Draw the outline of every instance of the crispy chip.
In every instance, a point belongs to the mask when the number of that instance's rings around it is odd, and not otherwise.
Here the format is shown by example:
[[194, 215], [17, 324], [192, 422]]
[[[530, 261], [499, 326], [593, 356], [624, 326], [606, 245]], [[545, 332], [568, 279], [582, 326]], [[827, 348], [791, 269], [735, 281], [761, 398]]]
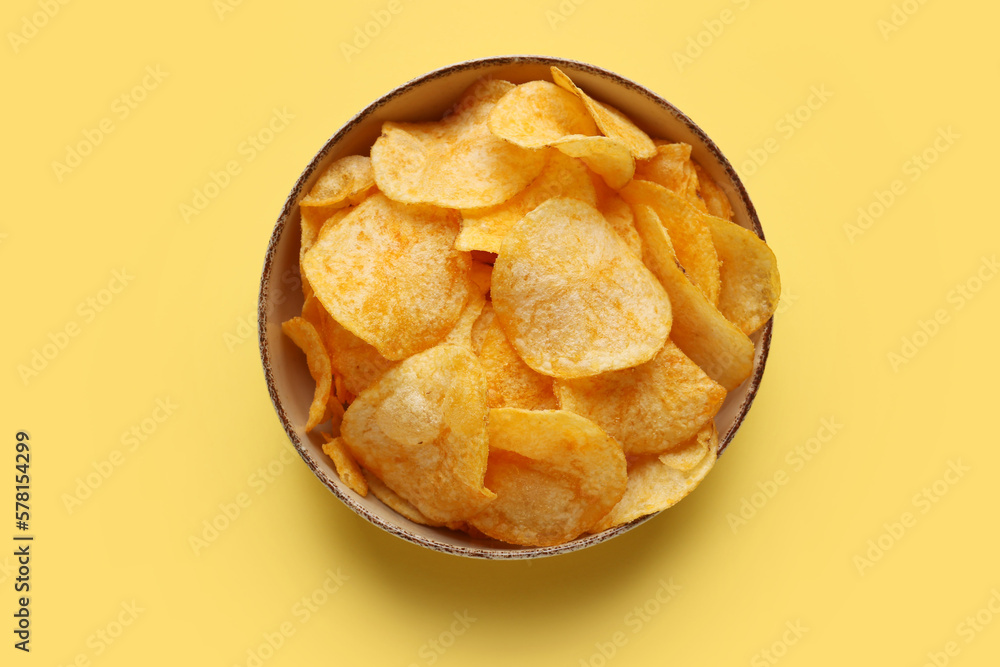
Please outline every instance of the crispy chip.
[[505, 94], [491, 110], [489, 118], [489, 129], [495, 135], [524, 148], [541, 148], [566, 135], [597, 135], [598, 128], [582, 100], [574, 94], [546, 81], [531, 81], [516, 87]]
[[658, 459], [666, 465], [682, 472], [691, 471], [711, 453], [716, 451], [718, 446], [718, 432], [715, 425], [714, 420], [709, 420], [694, 436], [669, 451], [659, 454]]
[[662, 452], [682, 443], [694, 436], [706, 421], [714, 417], [725, 399], [726, 391], [712, 380], [675, 345], [668, 340], [661, 351], [651, 360], [639, 366], [574, 380], [560, 380], [556, 382], [556, 390], [561, 408], [581, 415], [593, 421], [619, 442], [627, 455], [645, 454]]
[[479, 354], [487, 380], [487, 399], [489, 408], [509, 407], [534, 410], [557, 409], [552, 378], [539, 374], [526, 365], [518, 355], [495, 319], [494, 318], [484, 337]]
[[310, 374], [315, 382], [316, 386], [305, 429], [307, 433], [326, 420], [332, 382], [332, 373], [330, 360], [319, 334], [311, 323], [301, 317], [295, 317], [282, 323], [282, 331], [305, 353]]
[[658, 184], [647, 181], [634, 180], [621, 190], [621, 195], [633, 208], [641, 204], [652, 207], [670, 238], [678, 261], [691, 282], [699, 288], [713, 305], [717, 303], [720, 286], [720, 270], [718, 257], [705, 216], [691, 206], [680, 196]]
[[479, 316], [473, 326], [471, 333], [471, 337], [473, 348], [477, 355], [481, 350], [486, 334], [491, 324], [495, 318], [495, 312], [493, 308], [492, 301], [487, 301]]
[[644, 261], [660, 281], [668, 293], [672, 305], [673, 325], [670, 334], [671, 338], [682, 351], [711, 377], [728, 391], [733, 390], [749, 376], [753, 368], [754, 345], [742, 331], [730, 322], [710, 303], [701, 290], [694, 286], [677, 264], [670, 239], [653, 209], [645, 205], [633, 206], [636, 227], [643, 241]]
[[469, 521], [473, 526], [487, 535], [513, 544], [543, 546], [559, 544], [577, 537], [599, 520], [619, 501], [627, 484], [625, 459], [619, 445], [590, 421], [566, 411], [530, 411], [513, 408], [490, 409], [489, 418], [490, 452], [485, 484], [498, 495], [494, 501]]
[[663, 288], [650, 271], [637, 259], [595, 208], [572, 198], [555, 198], [547, 201], [526, 216], [505, 239], [494, 269], [491, 297], [501, 326], [520, 356], [534, 370], [554, 377], [575, 378], [633, 366], [650, 360], [663, 345], [670, 331], [671, 305]]
[[589, 168], [602, 177], [611, 188], [617, 189], [622, 187], [633, 177], [635, 162], [626, 145], [614, 139], [600, 136], [568, 135], [551, 143], [551, 145], [563, 153], [571, 157], [580, 158]]
[[363, 474], [369, 489], [376, 498], [393, 510], [404, 517], [416, 523], [424, 525], [438, 527], [444, 523], [431, 521], [412, 505], [397, 494], [369, 470], [362, 468]]
[[507, 81], [481, 79], [465, 92], [456, 112], [441, 121], [424, 123], [384, 122], [381, 135], [371, 149], [371, 160], [377, 187], [393, 200], [408, 203], [428, 203], [450, 208], [476, 208], [496, 205], [510, 198], [525, 187], [539, 174], [545, 163], [545, 152], [521, 148], [490, 133], [487, 122], [490, 112], [498, 100], [515, 86]]
[[451, 332], [447, 334], [442, 343], [458, 345], [473, 351], [472, 330], [486, 303], [485, 295], [475, 290]]
[[670, 190], [701, 211], [706, 211], [706, 204], [698, 195], [699, 180], [691, 157], [691, 145], [684, 143], [657, 144], [656, 153], [650, 160], [637, 161], [635, 178], [656, 183]]
[[733, 211], [729, 200], [723, 191], [707, 172], [696, 161], [694, 165], [698, 179], [698, 191], [705, 204], [707, 212], [711, 215], [731, 221], [733, 220]]
[[639, 457], [629, 462], [627, 488], [622, 498], [613, 509], [589, 531], [595, 533], [630, 522], [641, 517], [661, 511], [674, 505], [690, 493], [704, 478], [715, 464], [717, 453], [712, 448], [695, 467], [687, 471], [678, 470], [664, 463], [655, 455]]
[[376, 184], [369, 157], [351, 155], [336, 160], [323, 172], [307, 196], [301, 200], [300, 206], [304, 208], [315, 208], [335, 206], [346, 206], [354, 198], [362, 197]]
[[391, 360], [402, 359], [437, 344], [454, 326], [473, 288], [469, 279], [470, 255], [452, 249], [459, 225], [457, 212], [432, 207], [400, 204], [376, 193], [367, 199], [336, 225], [325, 226], [322, 234], [302, 262], [303, 271], [323, 306], [342, 325]]
[[461, 521], [479, 512], [496, 496], [483, 485], [488, 453], [486, 426], [486, 383], [480, 363], [470, 350], [454, 345], [440, 345], [407, 359], [385, 373], [377, 383], [360, 394], [346, 411], [341, 430], [345, 444], [357, 460], [432, 521], [442, 522]]
[[497, 206], [481, 209], [470, 209], [462, 211], [462, 229], [455, 243], [456, 249], [465, 251], [478, 250], [498, 253], [504, 237], [525, 215], [549, 198], [561, 196], [570, 197], [584, 201], [592, 205], [596, 204], [595, 190], [586, 166], [579, 161], [556, 150], [547, 150], [548, 162], [537, 178], [525, 189], [509, 200]]
[[596, 189], [598, 198], [597, 208], [615, 231], [626, 243], [635, 255], [641, 258], [642, 254], [642, 247], [641, 240], [634, 226], [634, 216], [630, 206], [619, 196], [617, 192], [609, 187], [604, 180], [595, 174], [592, 179]]
[[376, 348], [356, 336], [330, 317], [324, 322], [323, 333], [324, 341], [329, 352], [333, 369], [343, 378], [344, 388], [356, 396], [373, 384], [389, 369], [398, 363], [384, 358]]
[[633, 156], [638, 159], [647, 159], [653, 157], [656, 152], [656, 146], [647, 134], [640, 129], [623, 113], [609, 105], [596, 101], [576, 86], [568, 76], [556, 67], [550, 68], [553, 79], [557, 85], [577, 95], [584, 103], [597, 125], [605, 136], [616, 140], [626, 145]]
[[728, 220], [705, 215], [721, 264], [721, 289], [718, 306], [723, 315], [748, 335], [760, 328], [775, 312], [780, 296], [780, 280], [775, 256], [771, 250], [756, 234]]
[[368, 484], [362, 471], [354, 458], [347, 449], [340, 437], [331, 437], [323, 433], [326, 443], [322, 445], [322, 450], [332, 461], [339, 477], [346, 486], [363, 497], [367, 496], [368, 490]]

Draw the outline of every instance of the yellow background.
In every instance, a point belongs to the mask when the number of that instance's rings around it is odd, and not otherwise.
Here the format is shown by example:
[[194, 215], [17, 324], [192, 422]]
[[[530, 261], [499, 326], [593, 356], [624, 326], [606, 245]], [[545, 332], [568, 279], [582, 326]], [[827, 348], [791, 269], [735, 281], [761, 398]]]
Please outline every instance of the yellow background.
[[[755, 0], [651, 3], [622, 0], [480, 3], [439, 0], [401, 0], [388, 24], [348, 59], [342, 48], [389, 2], [243, 2], [223, 12], [210, 0], [157, 4], [104, 0], [69, 2], [46, 19], [37, 0], [11, 0], [2, 9], [4, 215], [0, 219], [3, 330], [0, 426], [4, 516], [0, 557], [1, 663], [49, 665], [249, 665], [269, 633], [295, 629], [261, 665], [767, 665], [922, 664], [995, 665], [1000, 649], [999, 613], [998, 533], [997, 332], [1000, 286], [987, 263], [1000, 248], [995, 205], [1000, 10], [986, 3]], [[784, 295], [764, 382], [749, 417], [712, 475], [682, 504], [618, 539], [579, 553], [534, 562], [496, 563], [459, 559], [419, 548], [375, 529], [339, 503], [290, 450], [265, 389], [252, 322], [264, 250], [285, 196], [310, 158], [348, 118], [382, 93], [426, 71], [467, 58], [530, 52], [584, 60], [622, 74], [662, 94], [702, 126], [740, 171], [781, 267]], [[13, 436], [28, 430], [32, 447], [32, 652], [13, 650]], [[241, 171], [187, 223], [179, 209], [233, 159]], [[104, 120], [114, 128], [61, 182], [52, 166]], [[251, 503], [196, 555], [191, 539], [242, 493]], [[267, 126], [276, 110], [295, 116], [252, 161], [241, 144]], [[898, 178], [902, 190], [861, 235], [848, 235], [860, 208], [872, 208]], [[115, 100], [142, 83], [148, 67], [164, 73], [124, 119]], [[78, 505], [65, 500], [114, 456], [120, 464]], [[329, 570], [342, 584], [306, 617], [297, 603], [321, 590]], [[828, 441], [798, 470], [787, 456], [821, 435]], [[761, 505], [745, 524], [730, 526], [744, 499]], [[38, 376], [18, 372], [55, 340]], [[927, 152], [935, 161], [913, 181], [911, 157]], [[788, 479], [769, 499], [756, 494], [781, 470]], [[921, 345], [906, 363], [892, 363], [905, 338]], [[122, 435], [145, 425], [147, 438], [132, 449]], [[152, 420], [158, 399], [176, 406], [161, 423]], [[655, 595], [670, 580], [681, 589], [664, 604]], [[99, 638], [121, 620], [130, 621], [110, 644]], [[790, 136], [781, 120], [796, 112], [804, 119]], [[881, 540], [885, 552], [866, 566], [861, 559]], [[956, 285], [979, 289], [959, 307]], [[841, 424], [831, 439], [822, 419]], [[453, 625], [456, 612], [477, 620]]]

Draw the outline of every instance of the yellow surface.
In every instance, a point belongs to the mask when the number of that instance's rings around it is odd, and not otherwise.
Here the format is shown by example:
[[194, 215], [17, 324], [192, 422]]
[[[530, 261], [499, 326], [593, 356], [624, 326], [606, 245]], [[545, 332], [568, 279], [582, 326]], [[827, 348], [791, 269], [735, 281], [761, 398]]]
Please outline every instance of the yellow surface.
[[[0, 580], [4, 665], [572, 665], [994, 665], [1000, 650], [1000, 551], [996, 520], [998, 316], [996, 177], [1000, 9], [986, 3], [904, 1], [809, 3], [787, 0], [648, 3], [629, 0], [478, 3], [435, 0], [265, 3], [259, 0], [188, 0], [177, 2], [14, 0], [4, 4], [2, 172], [5, 211], [0, 222], [3, 329], [0, 434], [4, 440]], [[538, 53], [590, 61], [651, 87], [698, 122], [738, 166], [779, 260], [785, 296], [762, 389], [735, 442], [693, 497], [620, 539], [580, 553], [535, 562], [493, 563], [458, 559], [418, 548], [375, 529], [339, 503], [289, 450], [265, 390], [252, 323], [265, 244], [286, 194], [311, 156], [342, 123], [376, 96], [425, 71], [463, 59], [511, 53]], [[13, 439], [23, 428], [32, 443], [32, 652], [14, 650]], [[98, 143], [74, 168], [56, 169], [71, 145]], [[387, 23], [357, 51], [343, 50], [375, 18]], [[38, 375], [21, 376], [38, 351]], [[190, 537], [207, 539], [196, 555]], [[912, 160], [927, 151], [926, 170]]]

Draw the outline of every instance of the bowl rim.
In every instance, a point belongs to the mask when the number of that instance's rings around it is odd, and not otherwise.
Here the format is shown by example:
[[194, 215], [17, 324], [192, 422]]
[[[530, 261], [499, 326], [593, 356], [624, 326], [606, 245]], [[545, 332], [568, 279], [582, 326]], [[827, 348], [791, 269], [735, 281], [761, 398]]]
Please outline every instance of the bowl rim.
[[[506, 549], [483, 546], [460, 546], [432, 540], [405, 530], [389, 522], [360, 504], [339, 488], [335, 481], [314, 460], [301, 441], [285, 411], [278, 393], [271, 366], [272, 361], [267, 339], [268, 298], [271, 274], [280, 239], [306, 184], [320, 163], [361, 121], [394, 99], [428, 82], [464, 71], [522, 65], [539, 65], [563, 67], [586, 72], [641, 95], [678, 120], [699, 140], [725, 172], [746, 210], [752, 230], [763, 241], [765, 236], [756, 211], [743, 184], [734, 168], [715, 143], [694, 121], [668, 101], [642, 85], [609, 70], [576, 60], [544, 55], [504, 55], [467, 60], [441, 67], [409, 80], [376, 99], [352, 117], [326, 141], [303, 170], [285, 201], [269, 240], [262, 271], [258, 299], [258, 341], [264, 374], [272, 404], [285, 431], [299, 455], [321, 482], [350, 509], [374, 525], [406, 541], [437, 551], [465, 557], [490, 560], [520, 560], [553, 556], [583, 549], [607, 541], [644, 523], [661, 513], [653, 513], [596, 534], [587, 534], [560, 545], [545, 547], [520, 547], [512, 544]], [[754, 364], [754, 371], [747, 381], [747, 392], [728, 431], [720, 436], [717, 454], [721, 456], [746, 417], [759, 389], [769, 353], [773, 327], [773, 315], [755, 335], [759, 336], [760, 346]]]

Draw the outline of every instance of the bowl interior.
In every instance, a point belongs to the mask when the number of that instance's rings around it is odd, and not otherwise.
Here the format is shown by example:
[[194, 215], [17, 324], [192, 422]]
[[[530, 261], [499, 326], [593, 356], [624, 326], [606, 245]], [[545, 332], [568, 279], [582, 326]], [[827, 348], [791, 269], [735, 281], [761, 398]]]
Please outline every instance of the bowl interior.
[[[270, 240], [261, 281], [258, 322], [260, 347], [267, 385], [277, 413], [293, 445], [320, 480], [351, 509], [378, 526], [402, 538], [436, 550], [464, 556], [495, 559], [524, 559], [565, 553], [605, 541], [651, 518], [645, 517], [619, 527], [554, 547], [532, 548], [511, 546], [497, 541], [476, 539], [463, 533], [415, 524], [384, 505], [371, 494], [364, 499], [341, 483], [330, 461], [321, 450], [322, 438], [317, 434], [306, 434], [303, 429], [315, 389], [301, 352], [281, 333], [281, 323], [300, 314], [303, 301], [298, 274], [300, 223], [298, 204], [328, 165], [341, 157], [354, 154], [366, 155], [380, 134], [382, 123], [388, 120], [418, 121], [439, 119], [469, 85], [484, 75], [520, 83], [537, 79], [551, 80], [548, 68], [554, 64], [568, 74], [578, 86], [597, 99], [618, 108], [652, 137], [691, 144], [692, 154], [728, 195], [734, 211], [734, 221], [764, 237], [757, 215], [733, 168], [703, 131], [672, 105], [639, 85], [610, 72], [586, 64], [549, 57], [509, 56], [461, 63], [438, 70], [400, 86], [363, 110], [328, 140], [301, 175], [286, 202]], [[716, 418], [720, 453], [731, 442], [757, 391], [767, 357], [772, 323], [768, 323], [752, 337], [756, 348], [752, 377], [730, 393]]]

